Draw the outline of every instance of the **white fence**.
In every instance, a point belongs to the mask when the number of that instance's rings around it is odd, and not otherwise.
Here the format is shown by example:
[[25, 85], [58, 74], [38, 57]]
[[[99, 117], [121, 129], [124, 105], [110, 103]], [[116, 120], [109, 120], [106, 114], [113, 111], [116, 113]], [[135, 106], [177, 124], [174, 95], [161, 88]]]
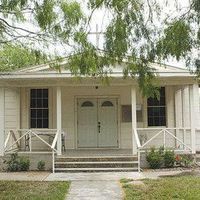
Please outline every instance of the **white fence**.
[[27, 129], [20, 129], [16, 130], [10, 130], [6, 131], [6, 138], [4, 146], [4, 149], [5, 153], [23, 152], [36, 153], [43, 153], [47, 151], [52, 153], [52, 169], [54, 174], [54, 171], [55, 153], [58, 153], [58, 148], [61, 148], [62, 148], [62, 141], [60, 141], [60, 147], [57, 144], [59, 139], [62, 140], [62, 136], [63, 132], [56, 129], [46, 129], [38, 130], [40, 129], [35, 130]]
[[[138, 158], [139, 165], [138, 166], [138, 171], [140, 171], [140, 158], [141, 152], [144, 152], [153, 147], [157, 148], [162, 147], [165, 149], [170, 149], [176, 151], [174, 152], [183, 153], [192, 153], [192, 133], [191, 128], [136, 128], [138, 129], [133, 129], [132, 135], [132, 139], [136, 142]], [[195, 134], [196, 144], [196, 150], [198, 150], [200, 146], [200, 129], [196, 129], [195, 131], [196, 135]], [[133, 141], [133, 145], [135, 144]]]

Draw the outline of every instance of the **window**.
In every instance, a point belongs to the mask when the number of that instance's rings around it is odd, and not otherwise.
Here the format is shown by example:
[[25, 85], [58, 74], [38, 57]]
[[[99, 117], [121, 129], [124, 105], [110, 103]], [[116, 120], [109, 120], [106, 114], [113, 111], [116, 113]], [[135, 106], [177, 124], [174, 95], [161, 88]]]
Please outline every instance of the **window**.
[[48, 128], [49, 126], [49, 116], [48, 99], [48, 89], [31, 89], [30, 94], [30, 128]]
[[148, 120], [148, 126], [166, 126], [166, 108], [165, 93], [165, 89], [163, 86], [160, 90], [160, 99], [154, 98], [148, 98], [147, 102]]
[[104, 101], [106, 102], [103, 102], [101, 106], [104, 107], [113, 107], [113, 103], [109, 101]]
[[88, 101], [86, 101], [82, 103], [81, 107], [93, 107], [94, 106], [92, 102]]

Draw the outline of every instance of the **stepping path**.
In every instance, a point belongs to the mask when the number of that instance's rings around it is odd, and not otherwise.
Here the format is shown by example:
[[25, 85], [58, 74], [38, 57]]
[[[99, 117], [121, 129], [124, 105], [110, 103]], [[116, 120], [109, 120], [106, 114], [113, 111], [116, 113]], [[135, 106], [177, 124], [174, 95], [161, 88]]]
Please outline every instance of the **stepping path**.
[[63, 181], [67, 180], [71, 181], [71, 184], [69, 193], [66, 198], [66, 200], [120, 200], [123, 198], [123, 194], [119, 181], [123, 178], [130, 178], [135, 180], [139, 179], [144, 178], [142, 174], [137, 172], [106, 172], [104, 173], [59, 173], [51, 174], [47, 177], [46, 181]]
[[67, 200], [121, 200], [122, 198], [122, 191], [120, 185], [118, 181], [72, 181], [72, 182], [69, 193], [66, 199]]

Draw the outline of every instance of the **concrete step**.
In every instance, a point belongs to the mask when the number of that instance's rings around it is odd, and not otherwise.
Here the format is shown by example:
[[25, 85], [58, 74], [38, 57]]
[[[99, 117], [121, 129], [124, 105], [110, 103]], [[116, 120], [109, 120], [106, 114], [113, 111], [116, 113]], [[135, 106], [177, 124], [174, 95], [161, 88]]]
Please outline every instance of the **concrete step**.
[[56, 157], [55, 161], [58, 162], [101, 162], [108, 161], [106, 162], [122, 161], [136, 161], [139, 159], [135, 156], [106, 156], [90, 157], [63, 157], [59, 156], [61, 157]]
[[117, 168], [136, 167], [138, 166], [138, 162], [136, 161], [113, 161], [115, 162], [108, 161], [110, 162], [106, 161], [107, 162], [103, 161], [105, 162], [56, 162], [55, 165], [56, 168]]
[[138, 168], [128, 167], [130, 168], [55, 168], [55, 172], [120, 172], [124, 171], [122, 172], [134, 171], [138, 171]]

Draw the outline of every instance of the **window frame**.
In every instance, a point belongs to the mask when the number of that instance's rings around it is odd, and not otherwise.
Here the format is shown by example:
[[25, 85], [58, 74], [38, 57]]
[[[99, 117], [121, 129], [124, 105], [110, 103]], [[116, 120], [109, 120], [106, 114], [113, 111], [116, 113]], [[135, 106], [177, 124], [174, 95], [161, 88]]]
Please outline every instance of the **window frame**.
[[[164, 96], [165, 102], [164, 100], [164, 105], [150, 105], [149, 107], [148, 102], [149, 97], [148, 99], [147, 97], [147, 101], [146, 99], [147, 103], [147, 127], [153, 128], [156, 127], [154, 128], [161, 127], [167, 127], [167, 105], [166, 98], [167, 100], [166, 95], [166, 87], [162, 87], [159, 89], [164, 89]], [[160, 116], [158, 117], [162, 117], [163, 116], [165, 120], [165, 125], [159, 125], [161, 124], [157, 125], [153, 124], [155, 125], [149, 125], [149, 115], [148, 108], [164, 108], [165, 110], [165, 115]], [[154, 117], [152, 114], [151, 117]]]
[[[50, 89], [46, 87], [44, 88], [40, 88], [41, 87], [37, 88], [30, 88], [29, 91], [29, 99], [28, 97], [29, 101], [29, 128], [32, 129], [49, 129], [50, 127]], [[36, 127], [37, 128], [32, 128], [31, 125], [31, 118], [32, 120], [31, 114], [31, 110], [33, 110], [33, 109], [37, 110], [41, 109], [39, 110], [43, 110], [47, 109], [48, 115], [48, 117], [44, 119], [47, 119], [48, 123], [48, 126], [44, 128], [45, 127], [40, 128]], [[36, 108], [32, 108], [31, 105], [31, 90], [47, 90], [47, 95], [48, 93], [47, 97], [48, 101], [46, 102], [48, 102], [48, 106], [46, 107]], [[43, 116], [42, 117], [43, 119]], [[37, 121], [37, 118], [36, 119]]]

